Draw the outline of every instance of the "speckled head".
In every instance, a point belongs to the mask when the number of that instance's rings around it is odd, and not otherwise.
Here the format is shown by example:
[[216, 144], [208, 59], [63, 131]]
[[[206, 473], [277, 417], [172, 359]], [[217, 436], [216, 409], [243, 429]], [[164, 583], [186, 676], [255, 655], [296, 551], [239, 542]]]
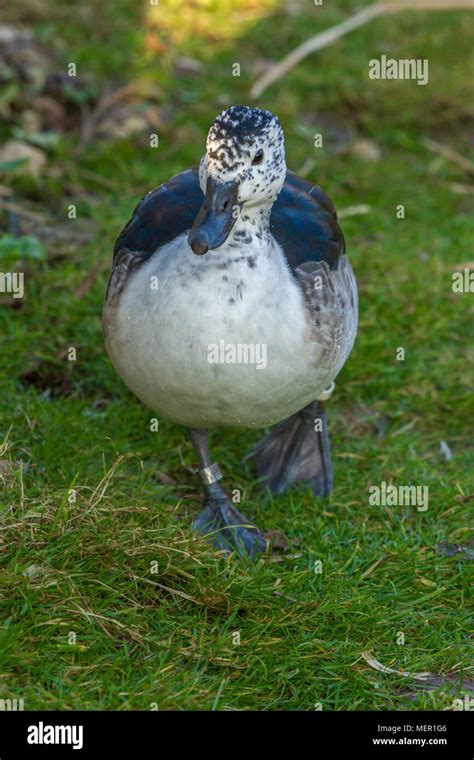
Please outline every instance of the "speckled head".
[[284, 141], [283, 131], [277, 117], [267, 110], [242, 106], [233, 106], [218, 115], [209, 131], [206, 146], [206, 153], [201, 162], [201, 181], [208, 177], [220, 182], [237, 181], [239, 186], [238, 201], [249, 203], [275, 199], [284, 182], [286, 171]]
[[205, 201], [195, 221], [189, 237], [189, 243], [194, 252], [201, 255], [211, 249], [220, 247], [227, 237], [243, 207], [260, 206], [270, 208], [284, 184], [286, 173], [284, 141], [283, 131], [277, 117], [269, 111], [245, 106], [234, 106], [218, 114], [208, 133], [205, 154], [201, 160], [199, 170], [200, 185], [205, 197]]

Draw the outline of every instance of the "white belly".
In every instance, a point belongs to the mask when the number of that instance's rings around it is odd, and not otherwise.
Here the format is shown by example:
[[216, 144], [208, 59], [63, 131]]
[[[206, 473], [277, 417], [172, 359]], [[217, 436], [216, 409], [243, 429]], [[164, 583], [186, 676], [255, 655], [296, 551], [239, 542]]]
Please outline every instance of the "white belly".
[[318, 346], [309, 342], [302, 295], [289, 270], [279, 247], [275, 244], [270, 251], [259, 255], [252, 269], [247, 262], [240, 249], [220, 249], [200, 257], [194, 255], [187, 244], [187, 236], [183, 235], [163, 248], [131, 276], [115, 307], [106, 314], [106, 335], [108, 352], [115, 367], [127, 386], [149, 407], [157, 413], [186, 426], [199, 427], [227, 426], [258, 427], [274, 424], [304, 407], [332, 381], [330, 368], [318, 366]]

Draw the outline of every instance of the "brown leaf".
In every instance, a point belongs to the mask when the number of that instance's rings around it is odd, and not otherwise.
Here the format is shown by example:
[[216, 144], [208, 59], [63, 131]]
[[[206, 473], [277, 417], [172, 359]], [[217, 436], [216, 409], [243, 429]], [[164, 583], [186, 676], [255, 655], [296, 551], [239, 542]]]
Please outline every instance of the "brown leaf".
[[29, 82], [37, 93], [45, 84], [49, 62], [46, 54], [37, 43], [31, 31], [11, 25], [2, 25], [0, 27], [0, 52], [2, 57], [11, 68], [15, 70], [22, 80]]
[[176, 485], [177, 481], [172, 478], [165, 473], [161, 472], [157, 472], [155, 475], [155, 478], [164, 485], [169, 486]]
[[290, 549], [290, 545], [288, 539], [281, 530], [275, 529], [276, 530], [271, 530], [264, 534], [264, 539], [272, 544], [272, 548], [286, 552]]
[[144, 48], [147, 53], [163, 53], [167, 51], [168, 47], [164, 41], [155, 33], [153, 31], [149, 31], [145, 36], [144, 43]]
[[80, 300], [89, 292], [92, 286], [96, 280], [100, 267], [100, 262], [96, 262], [87, 274], [75, 292], [76, 297]]
[[34, 386], [39, 392], [49, 396], [68, 396], [72, 391], [72, 387], [69, 375], [66, 368], [64, 369], [48, 361], [40, 360], [31, 368], [21, 375], [20, 380], [25, 386]]
[[0, 297], [0, 306], [3, 306], [17, 310], [22, 309], [23, 307], [23, 299], [19, 298], [16, 298], [12, 296], [6, 296], [4, 297]]
[[474, 499], [474, 493], [470, 493], [472, 494], [462, 495], [458, 495], [454, 498], [458, 503], [463, 504], [469, 503], [470, 501]]
[[193, 58], [185, 56], [181, 56], [176, 59], [175, 65], [175, 71], [178, 75], [182, 75], [197, 74], [202, 70], [203, 66], [202, 62]]
[[19, 174], [32, 176], [37, 180], [48, 162], [43, 151], [24, 142], [15, 140], [10, 140], [4, 144], [0, 150], [0, 163], [25, 159], [25, 162], [14, 171]]
[[66, 131], [68, 124], [65, 107], [58, 101], [47, 95], [40, 95], [32, 100], [32, 106], [41, 119], [41, 128], [44, 130], [60, 131], [62, 132]]
[[381, 151], [378, 145], [370, 139], [359, 139], [352, 144], [351, 149], [352, 154], [363, 161], [368, 162], [376, 162], [380, 160], [381, 156]]

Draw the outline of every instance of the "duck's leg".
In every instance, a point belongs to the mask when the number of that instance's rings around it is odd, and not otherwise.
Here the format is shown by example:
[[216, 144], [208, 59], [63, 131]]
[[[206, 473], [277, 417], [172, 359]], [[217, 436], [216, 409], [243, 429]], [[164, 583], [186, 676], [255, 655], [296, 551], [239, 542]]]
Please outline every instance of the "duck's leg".
[[199, 474], [204, 488], [204, 508], [193, 523], [192, 527], [210, 538], [216, 547], [230, 551], [235, 550], [242, 556], [253, 556], [265, 550], [266, 543], [258, 528], [239, 512], [220, 486], [218, 481], [223, 477], [217, 463], [211, 463], [208, 444], [208, 431], [204, 429], [197, 429], [189, 428], [189, 434], [200, 465]]
[[307, 483], [316, 496], [327, 496], [332, 489], [332, 465], [326, 416], [321, 401], [314, 401], [305, 408], [282, 422], [262, 441], [254, 449], [247, 457], [255, 462], [262, 489], [268, 488], [272, 493], [281, 494], [290, 486], [298, 482]]

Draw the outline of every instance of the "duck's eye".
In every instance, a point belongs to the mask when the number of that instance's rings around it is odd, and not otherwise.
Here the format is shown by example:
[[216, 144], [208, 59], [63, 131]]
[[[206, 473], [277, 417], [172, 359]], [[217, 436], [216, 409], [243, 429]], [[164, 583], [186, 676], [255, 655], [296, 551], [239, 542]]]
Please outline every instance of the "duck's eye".
[[262, 149], [259, 149], [256, 153], [252, 161], [252, 164], [255, 165], [262, 163], [264, 155]]

